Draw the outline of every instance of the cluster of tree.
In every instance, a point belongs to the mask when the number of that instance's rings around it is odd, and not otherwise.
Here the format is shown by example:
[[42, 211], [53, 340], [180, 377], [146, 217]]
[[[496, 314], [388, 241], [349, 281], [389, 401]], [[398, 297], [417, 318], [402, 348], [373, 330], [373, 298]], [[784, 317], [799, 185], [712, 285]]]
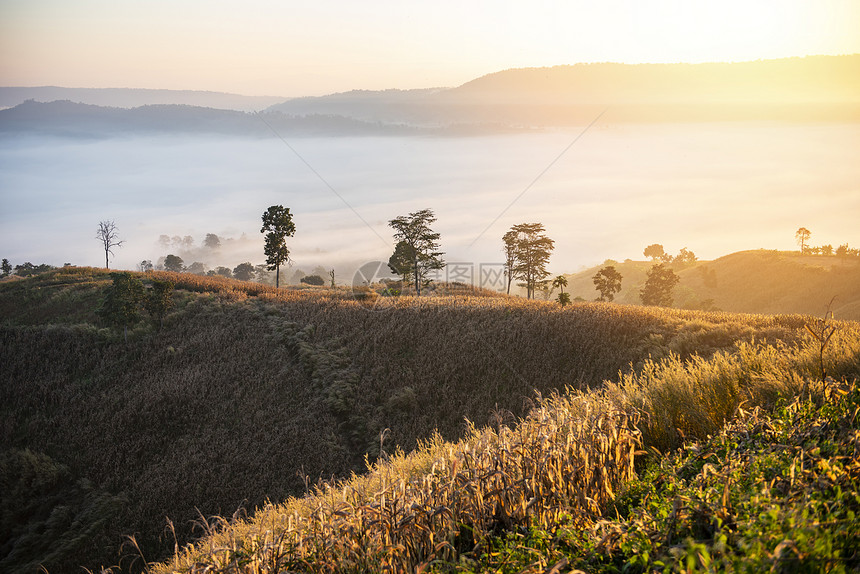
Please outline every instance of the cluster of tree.
[[841, 257], [860, 257], [860, 248], [850, 248], [847, 243], [840, 245], [834, 249], [831, 244], [820, 246], [812, 246], [807, 244], [811, 236], [811, 232], [803, 226], [797, 230], [795, 237], [801, 249], [801, 254], [830, 256], [835, 255]]
[[147, 287], [134, 274], [127, 272], [111, 272], [112, 284], [108, 289], [106, 295], [97, 311], [97, 315], [107, 324], [114, 327], [122, 327], [126, 340], [128, 327], [133, 326], [141, 320], [141, 310], [147, 312], [153, 321], [157, 323], [159, 330], [163, 325], [163, 319], [173, 305], [172, 296], [174, 285], [171, 281], [154, 279], [149, 279]]
[[[42, 264], [36, 265], [30, 262], [25, 262], [25, 263], [14, 266], [14, 274], [21, 277], [26, 277], [54, 269], [54, 266], [47, 264]], [[13, 273], [13, 268], [8, 259], [4, 258], [0, 264], [0, 277], [7, 277]]]
[[685, 247], [681, 249], [677, 255], [673, 256], [665, 252], [663, 245], [659, 244], [652, 244], [645, 248], [643, 252], [645, 256], [651, 258], [652, 262], [660, 261], [665, 264], [671, 264], [677, 267], [682, 267], [690, 265], [697, 260], [696, 255]]
[[536, 290], [547, 288], [549, 273], [546, 268], [551, 253], [554, 247], [554, 241], [546, 236], [544, 226], [539, 223], [525, 223], [512, 226], [502, 237], [505, 260], [504, 265], [507, 284], [507, 291], [509, 295], [511, 283], [515, 280], [520, 280], [519, 286], [525, 288], [529, 299], [533, 298]]

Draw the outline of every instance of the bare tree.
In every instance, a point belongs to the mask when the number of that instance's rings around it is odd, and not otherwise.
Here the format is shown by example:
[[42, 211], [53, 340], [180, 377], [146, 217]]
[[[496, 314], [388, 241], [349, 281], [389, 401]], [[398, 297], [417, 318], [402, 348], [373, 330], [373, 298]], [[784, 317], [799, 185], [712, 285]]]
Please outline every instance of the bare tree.
[[105, 252], [105, 267], [109, 269], [109, 255], [114, 255], [112, 248], [121, 246], [125, 241], [118, 238], [118, 230], [113, 220], [107, 220], [99, 222], [96, 238], [102, 242]]

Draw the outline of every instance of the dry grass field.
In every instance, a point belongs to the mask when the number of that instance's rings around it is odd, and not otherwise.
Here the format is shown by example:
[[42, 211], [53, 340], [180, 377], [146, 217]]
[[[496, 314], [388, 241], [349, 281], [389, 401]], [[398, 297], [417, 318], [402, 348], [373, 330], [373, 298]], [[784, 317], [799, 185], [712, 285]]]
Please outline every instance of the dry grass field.
[[[17, 495], [4, 500], [3, 569], [22, 572], [42, 562], [52, 574], [119, 564], [123, 571], [179, 553], [164, 569], [226, 571], [385, 571], [401, 571], [459, 560], [489, 536], [563, 524], [594, 525], [640, 466], [636, 452], [670, 452], [688, 441], [714, 435], [742, 407], [771, 407], [801, 391], [823, 394], [814, 346], [806, 328], [815, 318], [801, 315], [745, 315], [595, 303], [568, 306], [451, 289], [432, 297], [353, 296], [351, 290], [312, 288], [289, 290], [225, 279], [163, 273], [138, 276], [145, 283], [155, 277], [175, 281], [174, 305], [161, 330], [145, 319], [124, 335], [101, 324], [95, 312], [112, 280], [105, 269], [66, 268], [33, 278], [0, 283], [0, 414], [2, 418], [2, 479]], [[833, 322], [839, 327], [824, 355], [826, 373], [836, 381], [858, 375], [860, 332], [855, 322]], [[231, 524], [201, 517], [234, 515], [254, 517]], [[134, 535], [138, 547], [118, 552], [124, 535]], [[186, 543], [218, 530], [192, 550]]]

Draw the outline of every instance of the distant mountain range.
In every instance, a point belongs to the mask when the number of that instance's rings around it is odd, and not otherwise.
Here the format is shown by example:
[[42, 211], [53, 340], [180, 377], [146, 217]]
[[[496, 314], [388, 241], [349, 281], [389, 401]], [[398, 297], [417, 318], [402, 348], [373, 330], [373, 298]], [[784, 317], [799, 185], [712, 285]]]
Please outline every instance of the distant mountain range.
[[[479, 133], [585, 125], [604, 111], [603, 122], [812, 121], [860, 121], [860, 55], [795, 58], [738, 63], [625, 65], [608, 63], [505, 70], [479, 78], [455, 88], [408, 90], [355, 91], [303, 98], [251, 97], [209, 92], [150, 90], [43, 88], [0, 88], [0, 105], [15, 106], [0, 111], [0, 133], [29, 133], [99, 137], [132, 132], [224, 133], [262, 137], [278, 134], [301, 135], [439, 133]], [[259, 116], [248, 112], [262, 110]]]
[[108, 107], [131, 108], [149, 105], [176, 104], [252, 112], [261, 110], [288, 99], [280, 96], [248, 96], [219, 92], [157, 89], [103, 88], [72, 88], [49, 86], [40, 87], [0, 87], [0, 108], [14, 107], [28, 100], [34, 100], [38, 102], [49, 102], [61, 100]]

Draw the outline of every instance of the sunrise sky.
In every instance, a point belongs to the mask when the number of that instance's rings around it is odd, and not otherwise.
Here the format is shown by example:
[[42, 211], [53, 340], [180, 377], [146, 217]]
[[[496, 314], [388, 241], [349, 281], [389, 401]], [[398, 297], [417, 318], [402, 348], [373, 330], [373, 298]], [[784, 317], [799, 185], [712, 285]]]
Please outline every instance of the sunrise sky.
[[860, 0], [690, 1], [605, 0], [584, 2], [435, 0], [431, 2], [323, 0], [313, 2], [189, 0], [0, 0], [0, 86], [128, 87], [209, 90], [255, 95], [303, 96], [355, 89], [413, 88], [455, 86], [487, 73], [509, 68], [608, 61], [629, 63], [735, 61], [821, 54], [860, 53]]

